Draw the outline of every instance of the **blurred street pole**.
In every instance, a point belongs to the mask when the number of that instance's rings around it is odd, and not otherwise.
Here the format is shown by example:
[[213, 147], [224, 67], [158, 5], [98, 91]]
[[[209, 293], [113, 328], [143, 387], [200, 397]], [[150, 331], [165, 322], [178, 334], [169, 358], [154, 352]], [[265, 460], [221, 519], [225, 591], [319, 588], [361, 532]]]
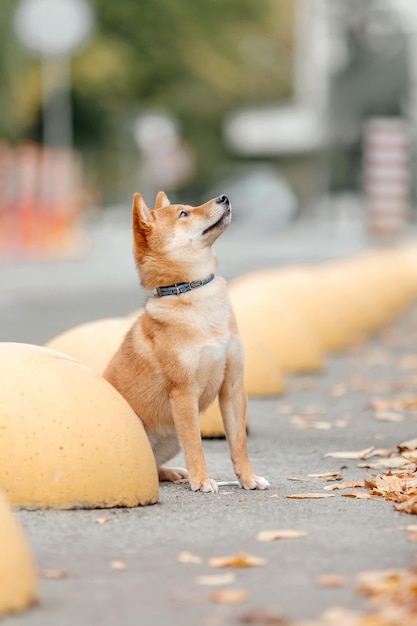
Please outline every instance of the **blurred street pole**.
[[94, 14], [87, 0], [19, 0], [14, 16], [15, 31], [23, 45], [38, 57], [41, 71], [43, 127], [43, 147], [28, 145], [15, 149], [19, 158], [13, 172], [16, 193], [11, 220], [15, 232], [19, 233], [19, 243], [16, 253], [51, 255], [72, 254], [81, 249], [83, 239], [80, 219], [82, 207], [82, 171], [80, 158], [73, 148], [73, 127], [71, 97], [71, 58], [75, 51], [88, 40], [94, 23]]
[[15, 13], [15, 29], [22, 43], [40, 57], [42, 80], [43, 114], [43, 137], [45, 145], [72, 147], [71, 75], [70, 68], [71, 56], [88, 38], [94, 25], [94, 14], [87, 0], [20, 0]]
[[41, 73], [43, 108], [43, 143], [47, 146], [53, 147], [62, 146], [71, 148], [73, 143], [71, 88], [71, 78], [70, 61], [68, 56], [61, 56], [59, 57], [43, 57], [41, 63]]

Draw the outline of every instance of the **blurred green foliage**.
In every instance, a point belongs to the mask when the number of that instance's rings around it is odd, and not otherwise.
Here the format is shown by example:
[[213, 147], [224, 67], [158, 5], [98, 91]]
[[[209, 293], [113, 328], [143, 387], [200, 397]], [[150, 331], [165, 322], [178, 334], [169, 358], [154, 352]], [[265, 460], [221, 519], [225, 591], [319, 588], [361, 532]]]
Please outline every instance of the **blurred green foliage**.
[[[289, 97], [292, 91], [293, 21], [294, 0], [90, 0], [96, 12], [96, 28], [92, 39], [73, 59], [73, 85], [74, 133], [76, 146], [83, 152], [89, 178], [104, 192], [106, 199], [114, 201], [130, 190], [139, 155], [132, 138], [132, 125], [136, 114], [153, 107], [169, 110], [179, 118], [184, 136], [197, 155], [197, 173], [188, 191], [195, 194], [210, 184], [220, 166], [228, 157], [220, 134], [225, 115], [240, 106], [273, 102]], [[41, 139], [41, 98], [38, 60], [24, 52], [15, 39], [11, 28], [14, 0], [2, 0], [2, 17], [0, 23], [0, 79], [4, 87], [0, 92], [0, 132], [3, 137]]]

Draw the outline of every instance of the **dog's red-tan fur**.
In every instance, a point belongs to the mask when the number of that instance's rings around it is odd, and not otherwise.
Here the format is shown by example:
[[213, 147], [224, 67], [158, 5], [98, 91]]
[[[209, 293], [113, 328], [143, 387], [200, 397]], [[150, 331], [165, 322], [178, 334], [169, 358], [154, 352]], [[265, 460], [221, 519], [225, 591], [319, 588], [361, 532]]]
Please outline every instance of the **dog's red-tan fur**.
[[[244, 367], [244, 348], [230, 303], [225, 280], [216, 276], [213, 280], [201, 287], [180, 295], [150, 296], [144, 310], [127, 334], [120, 348], [106, 368], [104, 376], [126, 399], [143, 423], [155, 454], [160, 480], [174, 481], [188, 479], [192, 489], [215, 493], [219, 487], [207, 473], [200, 433], [199, 415], [218, 397], [234, 469], [240, 485], [246, 489], [267, 489], [269, 482], [253, 473], [248, 455], [246, 441], [246, 413], [247, 399], [243, 381]], [[198, 207], [171, 205], [164, 192], [159, 192], [155, 210], [149, 210], [140, 194], [134, 196], [133, 217], [134, 255], [142, 285], [147, 289], [204, 279], [216, 271], [216, 259], [211, 246], [230, 223], [231, 213], [227, 198], [214, 199]], [[184, 451], [187, 468], [168, 468], [162, 465], [178, 453], [181, 444]]]

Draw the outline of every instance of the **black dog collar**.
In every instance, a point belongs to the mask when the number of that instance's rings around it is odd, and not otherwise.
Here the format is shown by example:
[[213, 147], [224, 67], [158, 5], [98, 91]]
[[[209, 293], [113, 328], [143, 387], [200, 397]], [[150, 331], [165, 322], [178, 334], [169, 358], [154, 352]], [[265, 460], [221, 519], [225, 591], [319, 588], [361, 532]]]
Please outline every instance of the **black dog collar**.
[[216, 277], [212, 273], [209, 277], [204, 279], [190, 282], [179, 283], [172, 285], [168, 286], [164, 286], [156, 288], [156, 294], [160, 297], [171, 295], [179, 295], [205, 285], [210, 282]]

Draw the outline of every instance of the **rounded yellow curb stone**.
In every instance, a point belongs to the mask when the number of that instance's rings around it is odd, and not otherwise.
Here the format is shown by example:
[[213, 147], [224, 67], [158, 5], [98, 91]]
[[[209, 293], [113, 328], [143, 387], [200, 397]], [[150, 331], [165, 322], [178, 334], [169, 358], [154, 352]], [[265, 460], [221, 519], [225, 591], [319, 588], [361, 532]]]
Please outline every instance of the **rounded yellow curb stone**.
[[[245, 343], [245, 385], [248, 396], [255, 397], [271, 397], [280, 395], [286, 392], [286, 388], [285, 381], [273, 355], [268, 348], [262, 341], [249, 337]], [[201, 433], [203, 438], [213, 438], [225, 436], [224, 426], [218, 402], [218, 398], [204, 413], [200, 414], [200, 419]]]
[[0, 465], [0, 487], [12, 503], [31, 508], [99, 508], [144, 505], [157, 502], [159, 487], [156, 466], [151, 447], [141, 422], [121, 395], [95, 371], [64, 354], [37, 346], [15, 343], [0, 343], [0, 368], [2, 383], [0, 387], [0, 458], [4, 460]]
[[45, 347], [61, 352], [70, 356], [87, 365], [99, 373], [103, 373], [107, 365], [120, 346], [126, 334], [132, 325], [134, 319], [126, 318], [104, 318], [106, 319], [97, 320], [79, 325], [70, 329], [50, 340]]
[[335, 262], [326, 270], [333, 275], [332, 282], [339, 281], [344, 288], [344, 292], [340, 294], [336, 306], [350, 317], [350, 326], [352, 330], [364, 335], [374, 332], [384, 327], [403, 311], [413, 299], [413, 291], [408, 270], [399, 253], [395, 250], [380, 250], [362, 254], [350, 259]]
[[309, 326], [291, 305], [256, 280], [250, 280], [230, 288], [230, 295], [239, 328], [245, 343], [259, 341], [269, 349], [282, 371], [290, 373], [315, 372], [323, 368], [323, 355], [318, 338]]
[[12, 512], [4, 496], [0, 492], [0, 617], [9, 613], [22, 612], [38, 601], [38, 585], [35, 564], [23, 531], [18, 521]]
[[248, 396], [255, 397], [271, 397], [283, 394], [286, 390], [286, 385], [284, 376], [273, 354], [268, 345], [258, 338], [251, 335], [245, 338], [245, 385]]
[[329, 304], [328, 298], [325, 292], [325, 286], [320, 280], [320, 269], [312, 268], [291, 268], [274, 271], [274, 290], [304, 322], [314, 334], [318, 341], [321, 349], [324, 353], [340, 350], [350, 343], [352, 338], [346, 336], [346, 332], [339, 315]]
[[225, 436], [225, 432], [219, 405], [217, 398], [205, 412], [200, 414], [200, 422], [201, 434], [203, 438], [210, 438], [223, 437]]
[[[225, 431], [222, 417], [219, 405], [218, 399], [216, 399], [204, 413], [200, 414], [200, 418], [201, 434], [203, 438], [214, 438], [225, 437]], [[246, 419], [246, 424], [248, 428], [248, 422]]]

